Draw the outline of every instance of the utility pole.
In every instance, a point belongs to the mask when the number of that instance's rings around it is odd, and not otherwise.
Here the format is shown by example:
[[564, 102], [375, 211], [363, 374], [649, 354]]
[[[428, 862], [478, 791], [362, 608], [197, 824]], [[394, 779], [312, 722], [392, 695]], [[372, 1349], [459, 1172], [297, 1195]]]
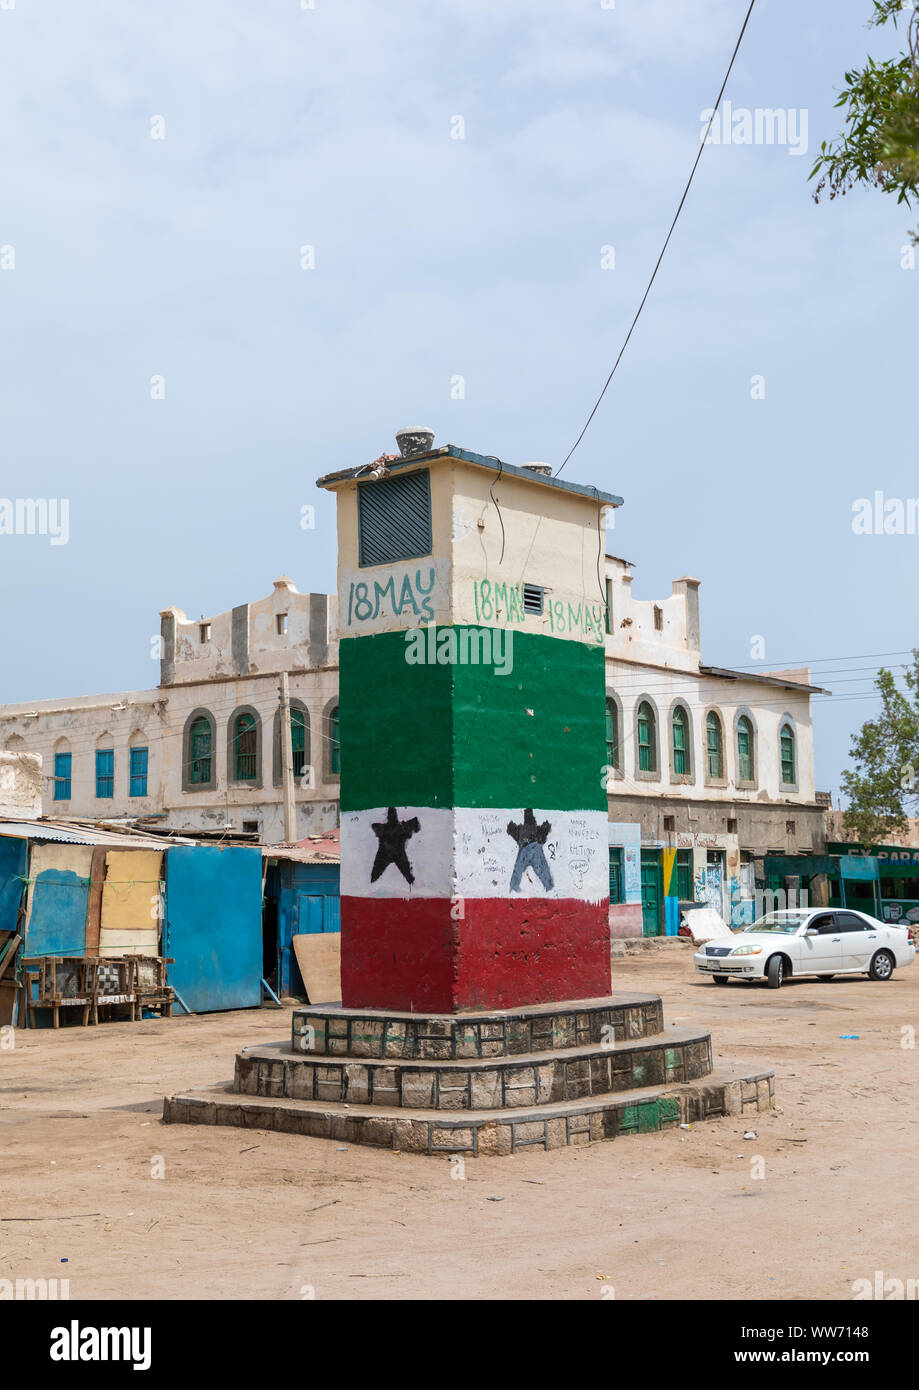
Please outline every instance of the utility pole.
[[284, 671], [280, 677], [280, 702], [282, 787], [284, 802], [284, 837], [286, 842], [293, 843], [296, 838], [296, 821], [294, 789], [288, 674]]

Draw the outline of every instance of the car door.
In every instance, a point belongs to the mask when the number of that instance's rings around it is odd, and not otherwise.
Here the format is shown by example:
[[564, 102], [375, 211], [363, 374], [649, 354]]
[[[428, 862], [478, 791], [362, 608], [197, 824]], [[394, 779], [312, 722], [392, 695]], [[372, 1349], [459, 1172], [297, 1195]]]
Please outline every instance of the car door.
[[835, 913], [827, 911], [816, 914], [808, 922], [805, 930], [816, 929], [817, 935], [803, 935], [798, 938], [799, 948], [798, 962], [794, 967], [796, 973], [833, 973], [842, 968], [841, 933], [838, 928]]
[[878, 928], [854, 912], [837, 912], [836, 917], [840, 932], [841, 958], [841, 970], [857, 972], [867, 970], [872, 956], [878, 948], [879, 936]]

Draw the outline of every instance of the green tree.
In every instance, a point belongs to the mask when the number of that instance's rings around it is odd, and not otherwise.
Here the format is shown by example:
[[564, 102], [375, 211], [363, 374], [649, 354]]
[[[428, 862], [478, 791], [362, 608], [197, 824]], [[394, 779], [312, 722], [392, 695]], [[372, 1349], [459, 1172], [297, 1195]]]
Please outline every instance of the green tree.
[[[856, 186], [875, 187], [897, 196], [897, 201], [909, 206], [911, 198], [919, 193], [919, 0], [873, 0], [872, 27], [905, 21], [906, 51], [895, 58], [876, 61], [869, 56], [866, 67], [845, 73], [845, 87], [835, 105], [846, 108], [845, 131], [833, 142], [824, 141], [810, 177], [820, 176], [814, 192], [814, 201], [842, 196]], [[919, 244], [919, 229], [911, 234], [914, 244]]]
[[889, 839], [892, 834], [905, 831], [907, 815], [919, 799], [919, 651], [914, 650], [912, 664], [904, 673], [904, 689], [899, 688], [891, 671], [883, 668], [877, 674], [875, 685], [881, 697], [881, 710], [878, 716], [865, 722], [858, 734], [852, 736], [850, 755], [854, 767], [842, 773], [841, 784], [849, 799], [849, 806], [844, 815], [845, 826], [856, 833], [859, 842], [866, 848]]

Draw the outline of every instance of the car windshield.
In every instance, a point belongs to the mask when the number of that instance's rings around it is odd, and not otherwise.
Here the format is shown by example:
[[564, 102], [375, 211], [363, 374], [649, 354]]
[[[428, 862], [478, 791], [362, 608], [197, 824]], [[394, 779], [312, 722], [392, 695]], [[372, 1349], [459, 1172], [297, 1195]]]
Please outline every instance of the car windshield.
[[777, 912], [766, 915], [752, 924], [743, 929], [747, 932], [765, 933], [769, 932], [789, 934], [796, 933], [809, 914], [802, 912]]

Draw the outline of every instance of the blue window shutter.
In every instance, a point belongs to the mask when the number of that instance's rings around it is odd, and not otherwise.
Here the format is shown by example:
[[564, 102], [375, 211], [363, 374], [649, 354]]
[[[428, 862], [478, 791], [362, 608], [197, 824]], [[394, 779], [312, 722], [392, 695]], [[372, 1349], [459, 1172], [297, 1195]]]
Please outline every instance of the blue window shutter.
[[358, 486], [359, 561], [361, 566], [385, 564], [428, 555], [433, 551], [429, 470], [425, 469], [375, 482], [363, 483]]
[[60, 753], [55, 755], [54, 764], [54, 785], [53, 800], [58, 801], [65, 801], [71, 799], [72, 754], [68, 753]]
[[114, 750], [110, 749], [104, 750], [96, 750], [96, 797], [102, 799], [112, 798], [114, 794]]
[[147, 747], [132, 747], [130, 751], [129, 779], [130, 779], [129, 793], [130, 797], [143, 797], [147, 796], [148, 751]]

